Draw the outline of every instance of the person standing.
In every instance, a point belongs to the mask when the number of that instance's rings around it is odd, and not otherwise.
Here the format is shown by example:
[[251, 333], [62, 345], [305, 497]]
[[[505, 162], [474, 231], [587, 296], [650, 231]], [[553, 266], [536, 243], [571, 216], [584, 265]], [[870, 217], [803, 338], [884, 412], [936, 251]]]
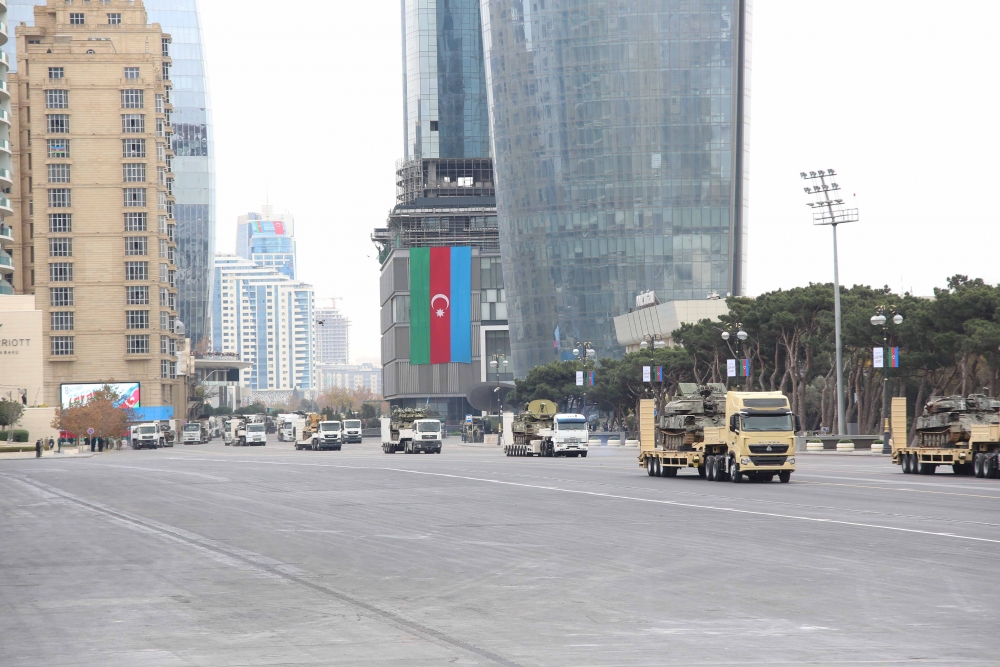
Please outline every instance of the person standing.
[[96, 443], [95, 439], [89, 436], [88, 435], [87, 441], [89, 442], [90, 448], [91, 453], [94, 453], [96, 449]]
[[36, 442], [35, 448], [36, 454], [36, 458], [40, 458], [42, 455], [42, 443], [41, 439], [37, 439]]

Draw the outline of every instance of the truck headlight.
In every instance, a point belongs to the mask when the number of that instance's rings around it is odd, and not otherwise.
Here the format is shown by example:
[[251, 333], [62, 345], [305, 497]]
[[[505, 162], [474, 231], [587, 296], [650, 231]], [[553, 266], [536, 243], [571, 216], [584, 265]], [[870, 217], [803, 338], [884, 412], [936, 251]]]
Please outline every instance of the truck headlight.
[[750, 457], [742, 457], [741, 460], [741, 465], [748, 465], [752, 462], [751, 461]]
[[795, 458], [793, 457], [789, 457], [786, 462], [789, 464], [795, 464]]

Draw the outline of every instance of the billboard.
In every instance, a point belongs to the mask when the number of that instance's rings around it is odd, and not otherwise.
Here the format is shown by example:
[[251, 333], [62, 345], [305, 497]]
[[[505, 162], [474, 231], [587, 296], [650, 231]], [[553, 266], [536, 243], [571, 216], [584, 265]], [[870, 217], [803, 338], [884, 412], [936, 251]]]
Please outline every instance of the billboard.
[[271, 234], [281, 236], [286, 236], [286, 222], [279, 220], [256, 220], [250, 222], [254, 234]]
[[[96, 391], [104, 387], [105, 383], [90, 383], [86, 384], [61, 384], [60, 389], [61, 405], [63, 409], [86, 403]], [[125, 382], [123, 383], [107, 383], [118, 393], [121, 398], [116, 407], [136, 408], [141, 406], [140, 399], [140, 382]]]

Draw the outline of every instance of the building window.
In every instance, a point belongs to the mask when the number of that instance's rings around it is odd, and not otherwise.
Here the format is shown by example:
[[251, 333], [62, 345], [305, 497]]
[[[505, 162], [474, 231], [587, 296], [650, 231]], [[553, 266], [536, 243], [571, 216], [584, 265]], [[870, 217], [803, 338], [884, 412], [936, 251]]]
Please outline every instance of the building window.
[[48, 73], [49, 79], [64, 79], [64, 67], [48, 67]]
[[56, 188], [48, 190], [48, 206], [52, 208], [59, 208], [70, 207], [72, 203], [71, 190], [67, 188]]
[[122, 133], [144, 133], [144, 114], [122, 114]]
[[160, 330], [170, 330], [170, 314], [167, 312], [160, 312]]
[[146, 188], [124, 188], [124, 207], [146, 207]]
[[156, 135], [159, 137], [165, 137], [165, 128], [164, 119], [160, 118], [156, 118]]
[[168, 258], [168, 241], [164, 239], [159, 239], [159, 258], [164, 259]]
[[159, 264], [159, 282], [164, 283], [168, 282], [169, 276], [168, 266], [165, 264]]
[[51, 336], [51, 356], [68, 356], [74, 354], [74, 337], [70, 336]]
[[167, 181], [166, 175], [167, 173], [165, 167], [157, 167], [157, 183], [162, 186], [166, 185]]
[[146, 163], [123, 163], [123, 182], [145, 182], [146, 178]]
[[157, 143], [156, 147], [157, 153], [157, 161], [162, 162], [166, 162], [166, 148], [165, 144], [161, 143]]
[[124, 217], [125, 221], [125, 231], [147, 231], [147, 213], [126, 213]]
[[72, 232], [72, 214], [64, 213], [48, 214], [49, 222], [49, 233], [68, 233]]
[[68, 90], [46, 90], [46, 108], [53, 109], [68, 109]]
[[138, 335], [127, 335], [127, 354], [149, 354], [149, 334], [140, 334]]
[[126, 263], [126, 281], [143, 281], [148, 280], [148, 262], [142, 261], [130, 261]]
[[139, 67], [125, 67], [124, 70], [125, 79], [139, 79]]
[[66, 282], [73, 281], [74, 278], [73, 267], [72, 263], [59, 262], [61, 263], [49, 263], [49, 282]]
[[164, 57], [169, 57], [169, 47], [170, 41], [166, 38], [161, 38], [161, 55]]
[[49, 237], [49, 246], [50, 256], [57, 257], [67, 257], [72, 256], [72, 238], [68, 237]]
[[122, 13], [108, 13], [107, 15], [108, 25], [120, 25], [122, 22]]
[[166, 192], [161, 191], [157, 191], [157, 205], [159, 210], [167, 210]]
[[161, 307], [169, 307], [169, 292], [167, 288], [159, 288], [160, 304]]
[[69, 183], [71, 166], [68, 164], [47, 164], [48, 182], [51, 183]]
[[393, 298], [393, 302], [392, 306], [393, 312], [393, 323], [410, 322], [410, 296], [398, 296]]
[[141, 236], [143, 237], [126, 237], [126, 255], [133, 256], [140, 255], [142, 256], [147, 255], [147, 237]]
[[50, 288], [50, 307], [69, 307], [74, 305], [74, 295], [72, 287], [60, 287], [56, 288]]
[[46, 116], [47, 122], [47, 133], [69, 133], [69, 114], [49, 114]]
[[70, 25], [85, 25], [85, 13], [70, 13], [69, 17], [70, 21]]
[[122, 139], [123, 147], [123, 157], [128, 158], [146, 158], [145, 139]]
[[121, 91], [121, 100], [122, 108], [127, 109], [140, 109], [144, 107], [144, 91], [141, 89], [126, 89]]
[[158, 216], [158, 234], [167, 234], [167, 224], [165, 216]]
[[176, 379], [176, 362], [171, 361], [165, 360], [161, 360], [161, 379]]
[[170, 64], [166, 62], [162, 62], [162, 77], [164, 81], [170, 81]]
[[47, 139], [47, 156], [50, 158], [66, 158], [70, 157], [70, 143], [68, 139]]
[[74, 312], [58, 311], [50, 313], [50, 318], [51, 330], [56, 331], [70, 331], [74, 330]]
[[126, 313], [126, 329], [149, 329], [149, 310], [128, 310]]
[[127, 301], [127, 305], [149, 305], [149, 286], [126, 286]]

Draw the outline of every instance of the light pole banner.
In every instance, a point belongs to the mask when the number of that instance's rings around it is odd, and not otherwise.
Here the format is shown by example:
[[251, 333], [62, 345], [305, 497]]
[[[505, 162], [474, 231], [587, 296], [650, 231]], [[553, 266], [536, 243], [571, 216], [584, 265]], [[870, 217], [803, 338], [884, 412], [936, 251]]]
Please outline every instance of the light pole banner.
[[643, 366], [643, 382], [651, 382], [651, 366]]
[[884, 349], [881, 347], [873, 348], [873, 368], [884, 368]]
[[727, 359], [727, 377], [736, 377], [736, 359]]
[[593, 387], [594, 385], [595, 387], [595, 372], [590, 370], [589, 375], [589, 386]]
[[890, 348], [890, 368], [899, 368], [900, 362], [900, 355], [898, 347]]
[[579, 386], [583, 386], [584, 382], [583, 381], [583, 371], [576, 371], [576, 385]]

